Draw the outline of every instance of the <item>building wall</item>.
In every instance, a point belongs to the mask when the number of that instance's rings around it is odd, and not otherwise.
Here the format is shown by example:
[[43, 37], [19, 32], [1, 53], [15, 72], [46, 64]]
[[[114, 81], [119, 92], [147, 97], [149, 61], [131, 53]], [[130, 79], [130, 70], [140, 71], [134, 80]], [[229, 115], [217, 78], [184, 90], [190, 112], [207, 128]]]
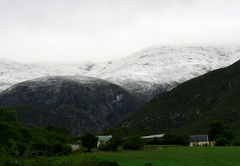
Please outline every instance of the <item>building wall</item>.
[[209, 142], [191, 142], [190, 145], [190, 147], [197, 146], [207, 146], [205, 145], [209, 146]]

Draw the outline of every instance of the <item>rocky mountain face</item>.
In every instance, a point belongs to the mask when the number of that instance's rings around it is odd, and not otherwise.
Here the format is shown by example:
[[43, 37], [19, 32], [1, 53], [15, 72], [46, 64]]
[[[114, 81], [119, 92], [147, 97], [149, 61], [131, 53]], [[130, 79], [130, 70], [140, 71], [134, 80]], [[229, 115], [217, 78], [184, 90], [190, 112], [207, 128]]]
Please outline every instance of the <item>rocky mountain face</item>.
[[221, 120], [227, 124], [232, 125], [235, 130], [239, 132], [240, 130], [240, 64], [240, 60], [228, 67], [215, 70], [203, 75], [185, 82], [179, 85], [170, 91], [157, 95], [148, 103], [132, 113], [123, 120], [120, 124], [130, 126], [142, 132], [145, 127], [151, 127], [155, 133], [164, 133], [168, 132], [196, 134], [206, 134], [209, 128], [210, 124], [213, 120]]
[[[130, 91], [123, 88], [117, 85], [104, 80], [90, 77], [75, 76], [73, 77], [67, 76], [63, 77], [55, 76], [47, 76], [19, 83], [3, 91], [0, 95], [0, 106], [11, 106], [18, 111], [18, 115], [19, 121], [28, 126], [32, 127], [51, 123], [52, 125], [65, 126], [71, 131], [71, 135], [78, 135], [87, 132], [99, 132], [104, 128], [112, 126], [136, 109], [140, 107], [145, 101], [141, 100], [139, 96]], [[36, 119], [35, 122], [31, 120]], [[31, 118], [25, 118], [33, 116]]]
[[73, 64], [23, 64], [5, 60], [0, 60], [0, 91], [5, 89], [17, 83], [31, 79], [46, 76], [87, 76], [100, 78], [119, 85], [138, 93], [144, 99], [149, 100], [153, 98], [156, 94], [171, 90], [179, 84], [188, 80], [199, 76], [216, 69], [228, 66], [240, 59], [240, 47], [167, 47], [163, 46], [161, 47], [154, 47], [142, 50], [119, 60], [103, 63], [93, 64], [95, 63]]

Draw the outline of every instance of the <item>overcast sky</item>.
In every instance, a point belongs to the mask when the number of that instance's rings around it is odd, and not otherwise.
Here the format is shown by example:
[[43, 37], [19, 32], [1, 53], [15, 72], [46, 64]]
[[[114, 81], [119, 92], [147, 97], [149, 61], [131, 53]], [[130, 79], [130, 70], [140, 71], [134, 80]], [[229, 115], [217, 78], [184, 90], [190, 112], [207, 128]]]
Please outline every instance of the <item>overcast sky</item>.
[[240, 0], [0, 0], [0, 57], [11, 59], [21, 62], [75, 62], [88, 61], [97, 62], [106, 61], [127, 56], [135, 52], [148, 47], [157, 45], [161, 46], [166, 45], [211, 45], [240, 44]]

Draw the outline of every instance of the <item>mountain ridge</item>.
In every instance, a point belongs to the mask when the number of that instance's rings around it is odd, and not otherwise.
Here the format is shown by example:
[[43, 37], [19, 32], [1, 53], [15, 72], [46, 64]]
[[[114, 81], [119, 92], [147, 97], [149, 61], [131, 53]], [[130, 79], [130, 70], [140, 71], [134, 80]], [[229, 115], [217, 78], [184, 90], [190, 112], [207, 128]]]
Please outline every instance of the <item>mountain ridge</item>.
[[87, 63], [65, 64], [58, 65], [56, 64], [24, 64], [8, 61], [9, 62], [0, 61], [0, 68], [2, 72], [0, 74], [0, 91], [5, 89], [16, 83], [44, 76], [87, 76], [99, 78], [112, 82], [137, 93], [145, 99], [149, 100], [159, 93], [168, 91], [177, 85], [190, 79], [197, 77], [210, 71], [228, 66], [240, 59], [240, 47], [234, 47], [230, 48], [226, 47], [202, 47], [198, 46], [194, 47], [190, 46], [186, 47], [178, 47], [163, 46], [159, 47], [151, 47], [137, 52], [118, 60], [101, 63]]
[[146, 127], [151, 127], [156, 132], [164, 132], [162, 133], [170, 132], [196, 134], [206, 134], [210, 125], [213, 120], [222, 120], [227, 124], [232, 125], [235, 130], [240, 131], [240, 106], [239, 102], [240, 98], [240, 61], [238, 61], [228, 67], [215, 70], [193, 79], [187, 81], [174, 88], [170, 91], [159, 94], [146, 104], [133, 112], [123, 120], [120, 124], [130, 126], [140, 131], [140, 132]]
[[[71, 131], [71, 135], [79, 135], [88, 132], [99, 132], [104, 128], [108, 128], [114, 125], [134, 110], [138, 108], [145, 103], [138, 95], [117, 85], [98, 78], [78, 76], [67, 76], [63, 77], [57, 76], [46, 76], [19, 83], [3, 91], [0, 95], [0, 105], [2, 106], [13, 107], [18, 110], [21, 111], [18, 117], [20, 122], [33, 126], [46, 124], [47, 122], [53, 125], [59, 125], [66, 126]], [[22, 114], [36, 118], [36, 124], [29, 119], [25, 119]], [[42, 123], [35, 117], [38, 115], [30, 115], [35, 113], [39, 114], [38, 119], [41, 115], [47, 118], [42, 118]], [[21, 108], [26, 107], [28, 114], [23, 112], [27, 111]], [[54, 115], [51, 120], [50, 115]]]

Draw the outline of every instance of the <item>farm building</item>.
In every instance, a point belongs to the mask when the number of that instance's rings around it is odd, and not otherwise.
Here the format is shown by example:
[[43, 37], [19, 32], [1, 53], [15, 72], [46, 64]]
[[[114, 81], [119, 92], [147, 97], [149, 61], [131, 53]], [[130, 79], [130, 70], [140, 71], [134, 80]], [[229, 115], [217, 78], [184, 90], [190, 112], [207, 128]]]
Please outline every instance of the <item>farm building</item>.
[[165, 135], [163, 134], [157, 134], [155, 135], [151, 135], [145, 136], [141, 136], [142, 139], [151, 139], [155, 137], [157, 138], [161, 138]]
[[99, 149], [99, 146], [104, 144], [112, 138], [111, 134], [110, 136], [97, 136], [98, 138], [97, 146]]
[[190, 135], [190, 144], [191, 148], [193, 146], [207, 146], [211, 145], [208, 138], [208, 135]]

